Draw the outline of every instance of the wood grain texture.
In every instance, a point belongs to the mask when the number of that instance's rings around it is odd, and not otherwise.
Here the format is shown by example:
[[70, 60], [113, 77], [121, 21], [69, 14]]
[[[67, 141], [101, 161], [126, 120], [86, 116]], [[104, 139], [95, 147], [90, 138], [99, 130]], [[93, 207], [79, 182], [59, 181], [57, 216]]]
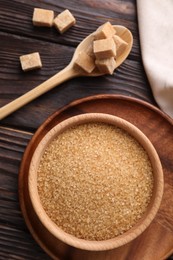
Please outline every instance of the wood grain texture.
[[[57, 1], [46, 1], [42, 4], [32, 1], [14, 1], [9, 10], [10, 1], [1, 0], [0, 16], [1, 28], [0, 36], [2, 40], [0, 42], [0, 69], [1, 73], [0, 82], [0, 106], [4, 105], [36, 86], [65, 67], [70, 61], [74, 51], [73, 45], [75, 48], [79, 42], [90, 33], [94, 31], [97, 27], [109, 18], [113, 24], [117, 24], [124, 25], [132, 31], [134, 39], [133, 49], [129, 56], [128, 60], [115, 72], [114, 76], [109, 76], [93, 79], [89, 78], [75, 79], [64, 84], [33, 102], [3, 121], [7, 125], [22, 125], [23, 129], [30, 127], [35, 129], [45, 120], [47, 116], [66, 104], [76, 99], [95, 94], [104, 93], [122, 93], [125, 95], [134, 96], [146, 100], [150, 102], [154, 102], [147, 79], [146, 78], [141, 61], [138, 33], [136, 19], [136, 7], [134, 2], [129, 1], [118, 1], [114, 4], [110, 1], [103, 3], [97, 8], [98, 1], [93, 1], [92, 4], [87, 1], [80, 1], [80, 11], [75, 8], [76, 2], [72, 3], [68, 1], [59, 4], [64, 6], [57, 7]], [[38, 5], [43, 8], [48, 8], [58, 12], [65, 7], [73, 11], [77, 21], [77, 25], [62, 36], [54, 29], [37, 28], [33, 27], [31, 20], [33, 8]], [[35, 51], [39, 51], [43, 62], [43, 68], [37, 71], [26, 73], [22, 73], [19, 62], [19, 56]], [[25, 120], [25, 114], [30, 115], [32, 120]], [[39, 113], [40, 107], [46, 113]], [[113, 11], [109, 11], [114, 5]], [[39, 122], [34, 126], [34, 122]], [[72, 42], [75, 36], [75, 42]], [[64, 43], [63, 39], [67, 42]]]
[[27, 259], [35, 259], [34, 255], [36, 250], [41, 257], [46, 257], [42, 251], [32, 239], [27, 229], [21, 213], [18, 197], [18, 171], [22, 156], [26, 146], [28, 142], [32, 136], [32, 134], [28, 132], [22, 132], [17, 130], [0, 127], [0, 259]]
[[[92, 1], [84, 0], [80, 1], [80, 6], [78, 0], [68, 1], [69, 0], [61, 1], [57, 1], [53, 0], [49, 1], [38, 1], [32, 0], [30, 1], [14, 0], [12, 6], [10, 0], [1, 0], [0, 18], [1, 26], [1, 30], [6, 32], [13, 33], [19, 35], [23, 35], [28, 36], [31, 38], [39, 38], [46, 41], [58, 42], [64, 44], [76, 46], [80, 41], [93, 31], [100, 25], [104, 23], [108, 18], [114, 24], [119, 24], [124, 26], [129, 25], [135, 34], [135, 31], [133, 27], [136, 27], [136, 8], [134, 0], [130, 1], [104, 1]], [[50, 30], [49, 28], [33, 28], [31, 20], [34, 7], [37, 7], [54, 10], [55, 14], [56, 15], [65, 9], [69, 9], [74, 15], [76, 17], [77, 23], [74, 27], [69, 30], [67, 34], [61, 35], [54, 29]], [[79, 6], [79, 8], [75, 7]]]
[[[114, 76], [107, 76], [96, 78], [75, 78], [61, 85], [42, 96], [38, 99], [27, 105], [7, 118], [3, 120], [3, 124], [10, 126], [21, 126], [23, 130], [30, 128], [35, 129], [51, 114], [68, 103], [76, 99], [95, 94], [110, 93], [117, 94], [121, 93], [125, 95], [137, 97], [145, 100], [149, 102], [154, 102], [152, 94], [145, 76], [141, 61], [137, 61], [131, 60], [130, 57], [115, 71]], [[62, 69], [69, 63], [74, 52], [74, 48], [51, 43], [47, 43], [36, 40], [28, 39], [20, 36], [8, 35], [4, 33], [0, 33], [1, 38], [5, 40], [0, 41], [0, 94], [0, 106], [4, 105], [30, 90]], [[35, 51], [39, 51], [43, 62], [43, 68], [40, 70], [23, 73], [21, 70], [19, 60], [19, 56], [25, 53], [33, 52]], [[26, 119], [26, 115], [30, 117], [30, 120]], [[10, 42], [14, 42], [11, 47]], [[58, 56], [54, 56], [56, 52]], [[38, 113], [41, 109], [42, 113]]]
[[[22, 95], [0, 108], [0, 120], [1, 120], [12, 114], [14, 112], [21, 108], [25, 105], [31, 102], [42, 95], [48, 92], [54, 88], [69, 80], [73, 78], [85, 76], [86, 77], [98, 77], [106, 75], [108, 73], [101, 73], [96, 67], [90, 74], [84, 71], [75, 69], [75, 64], [76, 60], [81, 52], [85, 52], [93, 42], [94, 38], [93, 34], [89, 34], [77, 47], [74, 52], [72, 59], [66, 67], [60, 71], [56, 73], [51, 77], [34, 88]], [[123, 39], [127, 44], [126, 48], [117, 56], [115, 70], [126, 60], [128, 56], [131, 51], [133, 43], [133, 37], [130, 31], [126, 27], [122, 26], [118, 26], [114, 25], [115, 30], [117, 35]], [[40, 53], [36, 52], [38, 55]], [[20, 58], [24, 56], [20, 56]]]
[[[50, 259], [36, 243], [31, 236], [25, 224], [19, 207], [18, 192], [18, 173], [23, 153], [32, 135], [47, 117], [70, 102], [80, 98], [91, 96], [95, 94], [121, 94], [138, 98], [149, 102], [156, 105], [155, 103], [142, 65], [136, 13], [136, 0], [98, 0], [81, 0], [79, 5], [79, 0], [65, 0], [61, 1], [51, 0], [32, 0], [28, 1], [24, 0], [0, 0], [0, 106], [4, 105], [33, 88], [51, 76], [65, 67], [71, 59], [75, 48], [83, 38], [93, 31], [101, 24], [109, 19], [114, 24], [124, 25], [132, 31], [134, 39], [133, 49], [125, 63], [115, 72], [113, 76], [108, 76], [97, 78], [85, 78], [73, 79], [63, 84], [24, 107], [7, 118], [0, 122], [0, 259]], [[31, 21], [33, 7], [45, 8], [54, 10], [56, 14], [67, 8], [74, 14], [77, 20], [77, 24], [62, 36], [53, 28], [34, 28]], [[43, 62], [43, 69], [24, 73], [20, 69], [19, 56], [34, 51], [39, 51]], [[166, 225], [170, 224], [168, 220], [171, 212], [165, 212], [167, 218], [161, 217], [162, 224]], [[165, 162], [171, 164], [170, 160], [165, 156]], [[161, 125], [159, 125], [159, 131], [163, 131]], [[169, 178], [168, 182], [172, 183], [172, 178]], [[162, 247], [162, 243], [159, 239], [160, 247]], [[149, 124], [152, 125], [152, 117]], [[172, 222], [169, 228], [172, 229]], [[68, 251], [67, 259], [70, 254]], [[169, 205], [169, 199], [166, 203]], [[169, 196], [172, 197], [170, 192]]]

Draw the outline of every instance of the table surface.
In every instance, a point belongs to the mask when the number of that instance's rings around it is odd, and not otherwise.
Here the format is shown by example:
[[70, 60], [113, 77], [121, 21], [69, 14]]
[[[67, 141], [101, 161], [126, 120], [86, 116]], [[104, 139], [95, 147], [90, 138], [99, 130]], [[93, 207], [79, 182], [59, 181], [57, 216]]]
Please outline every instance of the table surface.
[[[0, 0], [0, 106], [4, 105], [30, 90], [62, 69], [69, 63], [76, 47], [84, 37], [96, 30], [97, 27], [108, 20], [113, 24], [123, 25], [130, 29], [134, 38], [134, 42], [132, 50], [126, 61], [120, 66], [112, 76], [108, 75], [96, 78], [88, 78], [84, 77], [72, 79], [43, 95], [4, 119], [0, 123], [0, 259], [50, 259], [34, 240], [30, 234], [21, 213], [18, 196], [18, 177], [19, 169], [23, 154], [29, 141], [37, 129], [51, 114], [73, 101], [82, 98], [99, 94], [119, 94], [137, 98], [148, 102], [156, 106], [151, 90], [142, 65], [137, 19], [136, 4], [136, 0], [98, 0], [83, 0], [79, 1], [75, 0], [68, 1], [44, 0], [43, 1], [35, 0], [25, 1], [27, 0]], [[55, 28], [37, 28], [32, 26], [32, 15], [34, 7], [49, 9], [54, 10], [56, 15], [65, 9], [69, 9], [73, 13], [76, 18], [77, 22], [75, 26], [62, 35], [57, 32]], [[24, 73], [21, 69], [19, 60], [19, 56], [33, 52], [39, 52], [43, 63], [42, 69]]]

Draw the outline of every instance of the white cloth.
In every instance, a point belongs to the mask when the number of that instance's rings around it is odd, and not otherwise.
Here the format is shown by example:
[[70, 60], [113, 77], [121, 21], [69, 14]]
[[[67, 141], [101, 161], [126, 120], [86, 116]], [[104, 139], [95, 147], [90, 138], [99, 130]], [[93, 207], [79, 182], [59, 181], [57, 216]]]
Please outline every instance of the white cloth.
[[173, 118], [173, 0], [137, 0], [137, 8], [139, 28], [140, 40], [142, 56], [143, 64], [149, 81], [152, 89], [155, 100], [163, 111]]

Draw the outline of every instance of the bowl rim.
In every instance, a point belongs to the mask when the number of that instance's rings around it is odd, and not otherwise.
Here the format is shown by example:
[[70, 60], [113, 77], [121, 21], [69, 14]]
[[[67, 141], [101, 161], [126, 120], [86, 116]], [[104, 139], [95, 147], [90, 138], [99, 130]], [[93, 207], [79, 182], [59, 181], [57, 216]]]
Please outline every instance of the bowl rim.
[[[41, 140], [37, 146], [33, 154], [30, 165], [29, 169], [28, 182], [28, 189], [31, 202], [34, 210], [38, 218], [44, 227], [57, 239], [62, 241], [67, 244], [77, 248], [91, 251], [101, 251], [113, 249], [119, 247], [128, 243], [134, 239], [142, 233], [150, 224], [156, 215], [161, 203], [163, 193], [164, 183], [163, 176], [163, 172], [160, 160], [158, 155], [154, 147], [151, 142], [147, 137], [141, 130], [131, 123], [126, 120], [116, 116], [108, 114], [102, 113], [87, 113], [73, 116], [59, 123], [50, 130]], [[75, 125], [79, 125], [85, 123], [90, 123], [93, 122], [100, 122], [114, 125], [123, 129], [127, 132], [139, 142], [143, 147], [147, 153], [151, 162], [153, 168], [154, 178], [154, 187], [153, 194], [152, 198], [148, 207], [148, 211], [144, 213], [143, 217], [129, 230], [124, 233], [123, 234], [111, 239], [99, 241], [87, 240], [78, 238], [64, 231], [55, 224], [49, 217], [46, 213], [41, 204], [37, 188], [37, 174], [36, 170], [39, 163], [40, 158], [43, 154], [47, 146], [54, 138], [56, 136], [60, 134], [67, 129]]]

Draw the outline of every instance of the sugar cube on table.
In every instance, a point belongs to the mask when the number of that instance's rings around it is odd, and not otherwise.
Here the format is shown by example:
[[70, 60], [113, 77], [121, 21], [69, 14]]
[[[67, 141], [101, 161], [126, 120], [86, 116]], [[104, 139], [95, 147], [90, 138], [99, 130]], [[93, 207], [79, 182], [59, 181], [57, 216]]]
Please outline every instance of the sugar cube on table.
[[95, 55], [97, 59], [101, 59], [113, 57], [116, 57], [116, 46], [114, 40], [111, 38], [106, 38], [108, 39], [97, 40], [93, 42], [93, 50]]
[[70, 11], [66, 9], [66, 10], [60, 13], [54, 20], [54, 24], [55, 26], [61, 34], [63, 33], [76, 23], [76, 19], [75, 18]]
[[100, 72], [107, 74], [113, 74], [114, 70], [116, 67], [116, 62], [114, 58], [115, 57], [111, 57], [111, 58], [96, 60], [95, 61], [96, 67], [98, 68]]
[[33, 16], [32, 20], [34, 25], [36, 26], [51, 27], [53, 24], [54, 15], [54, 11], [50, 10], [42, 9], [38, 8], [34, 8]]
[[94, 70], [95, 66], [95, 63], [93, 58], [89, 56], [86, 52], [80, 52], [75, 62], [75, 66], [76, 65], [84, 70], [85, 72], [90, 73]]
[[23, 71], [27, 71], [37, 69], [42, 67], [42, 64], [40, 56], [38, 52], [33, 53], [20, 56], [20, 60], [21, 66]]
[[110, 38], [116, 33], [116, 31], [110, 22], [106, 22], [106, 23], [100, 26], [95, 33], [95, 36], [94, 36], [96, 40]]

